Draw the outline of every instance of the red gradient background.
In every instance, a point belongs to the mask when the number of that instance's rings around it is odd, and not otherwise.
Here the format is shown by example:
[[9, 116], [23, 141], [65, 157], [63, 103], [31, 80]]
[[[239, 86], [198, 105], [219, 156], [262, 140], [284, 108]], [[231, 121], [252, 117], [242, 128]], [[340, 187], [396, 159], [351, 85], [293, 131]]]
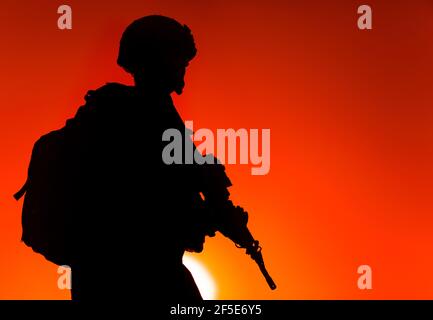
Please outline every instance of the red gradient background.
[[[271, 128], [271, 170], [267, 176], [252, 176], [248, 165], [230, 165], [227, 169], [234, 185], [231, 189], [233, 199], [251, 212], [250, 227], [263, 246], [268, 268], [278, 285], [277, 291], [270, 291], [255, 265], [227, 240], [220, 236], [207, 241], [204, 254], [197, 255], [216, 279], [219, 299], [433, 299], [432, 215], [433, 205], [433, 2], [429, 0], [405, 1], [368, 1], [373, 10], [373, 31], [360, 31], [357, 27], [357, 8], [363, 1], [246, 1], [135, 1], [67, 1], [73, 10], [73, 30], [57, 30], [57, 8], [62, 1], [7, 1], [0, 3], [1, 74], [0, 109], [0, 299], [68, 299], [70, 292], [58, 290], [56, 267], [20, 243], [20, 212], [22, 204], [14, 201], [11, 195], [23, 184], [33, 142], [43, 133], [62, 126], [83, 102], [84, 93], [109, 81], [131, 83], [131, 79], [115, 64], [119, 39], [124, 28], [137, 17], [157, 13], [171, 16], [188, 25], [194, 33], [199, 52], [188, 71], [184, 95], [175, 98], [176, 106], [185, 120], [194, 120], [194, 128]], [[373, 271], [373, 289], [364, 291], [357, 289], [357, 266], [369, 264]], [[140, 276], [139, 266], [131, 265], [131, 277]], [[143, 249], [143, 258], [152, 260]]]

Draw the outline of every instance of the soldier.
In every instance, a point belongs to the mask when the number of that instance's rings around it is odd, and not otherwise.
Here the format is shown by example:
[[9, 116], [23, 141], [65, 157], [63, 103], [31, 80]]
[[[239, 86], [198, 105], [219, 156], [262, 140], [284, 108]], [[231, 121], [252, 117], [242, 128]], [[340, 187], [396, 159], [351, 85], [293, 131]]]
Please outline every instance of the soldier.
[[143, 298], [177, 302], [202, 300], [200, 293], [190, 273], [181, 261], [185, 251], [202, 252], [206, 235], [213, 236], [217, 230], [241, 247], [256, 261], [271, 289], [276, 287], [265, 268], [260, 247], [247, 228], [248, 214], [229, 200], [228, 188], [231, 184], [221, 164], [190, 165], [186, 164], [166, 165], [161, 157], [166, 143], [161, 139], [166, 129], [174, 129], [186, 134], [185, 125], [174, 107], [170, 94], [183, 92], [185, 69], [196, 54], [196, 48], [189, 28], [170, 18], [154, 15], [135, 20], [122, 34], [117, 63], [133, 76], [136, 85], [128, 86], [116, 83], [109, 83], [98, 89], [87, 93], [84, 104], [62, 129], [54, 131], [42, 137], [34, 146], [26, 183], [15, 196], [17, 200], [25, 193], [23, 212], [23, 242], [58, 265], [66, 264], [72, 267], [72, 300], [131, 300]]
[[173, 104], [170, 96], [171, 92], [182, 93], [186, 67], [196, 54], [196, 48], [189, 28], [170, 18], [154, 15], [135, 20], [123, 33], [117, 63], [134, 77], [135, 86], [131, 87], [115, 83], [110, 83], [95, 91], [90, 91], [86, 97], [86, 103], [70, 121], [73, 152], [69, 152], [75, 163], [75, 171], [68, 180], [74, 182], [68, 223], [72, 273], [72, 299], [117, 298], [132, 298], [146, 295], [155, 298], [179, 300], [201, 300], [201, 296], [191, 275], [181, 262], [185, 249], [202, 251], [205, 233], [196, 219], [198, 211], [193, 208], [193, 195], [186, 186], [190, 178], [182, 166], [167, 166], [162, 163], [162, 133], [169, 128], [184, 130], [184, 125]]

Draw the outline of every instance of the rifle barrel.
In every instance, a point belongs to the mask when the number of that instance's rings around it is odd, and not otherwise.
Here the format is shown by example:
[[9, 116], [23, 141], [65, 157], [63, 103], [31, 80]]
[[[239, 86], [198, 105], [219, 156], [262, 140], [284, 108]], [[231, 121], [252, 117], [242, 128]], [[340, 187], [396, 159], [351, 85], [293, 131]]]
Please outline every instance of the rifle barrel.
[[259, 267], [262, 273], [265, 278], [265, 279], [271, 290], [275, 290], [277, 286], [276, 285], [271, 277], [268, 272], [264, 264], [259, 264]]

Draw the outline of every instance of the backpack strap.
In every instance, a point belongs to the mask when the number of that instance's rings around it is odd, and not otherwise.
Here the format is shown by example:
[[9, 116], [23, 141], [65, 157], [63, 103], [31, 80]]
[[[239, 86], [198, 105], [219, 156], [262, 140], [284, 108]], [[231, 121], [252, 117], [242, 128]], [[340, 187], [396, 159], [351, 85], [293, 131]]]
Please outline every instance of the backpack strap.
[[14, 194], [13, 196], [17, 201], [21, 199], [26, 192], [27, 190], [28, 184], [28, 180], [26, 180], [26, 181], [22, 187], [21, 187], [19, 191]]

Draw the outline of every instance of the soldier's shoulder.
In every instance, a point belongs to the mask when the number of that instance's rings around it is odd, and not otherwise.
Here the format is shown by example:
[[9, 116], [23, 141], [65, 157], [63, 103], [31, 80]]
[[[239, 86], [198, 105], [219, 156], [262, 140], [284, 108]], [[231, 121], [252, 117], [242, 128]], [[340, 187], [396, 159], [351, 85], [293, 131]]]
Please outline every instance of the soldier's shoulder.
[[111, 103], [126, 99], [131, 98], [134, 93], [134, 87], [118, 83], [113, 82], [109, 82], [97, 89], [93, 90], [89, 90], [85, 96], [85, 100], [87, 104]]
[[100, 117], [101, 114], [109, 114], [115, 112], [119, 107], [127, 104], [133, 99], [134, 93], [134, 88], [123, 84], [111, 82], [113, 83], [108, 83], [96, 89], [88, 91], [84, 98], [86, 103], [79, 107], [74, 117], [66, 121], [66, 128], [71, 129], [77, 127], [77, 125], [92, 124], [94, 119]]

